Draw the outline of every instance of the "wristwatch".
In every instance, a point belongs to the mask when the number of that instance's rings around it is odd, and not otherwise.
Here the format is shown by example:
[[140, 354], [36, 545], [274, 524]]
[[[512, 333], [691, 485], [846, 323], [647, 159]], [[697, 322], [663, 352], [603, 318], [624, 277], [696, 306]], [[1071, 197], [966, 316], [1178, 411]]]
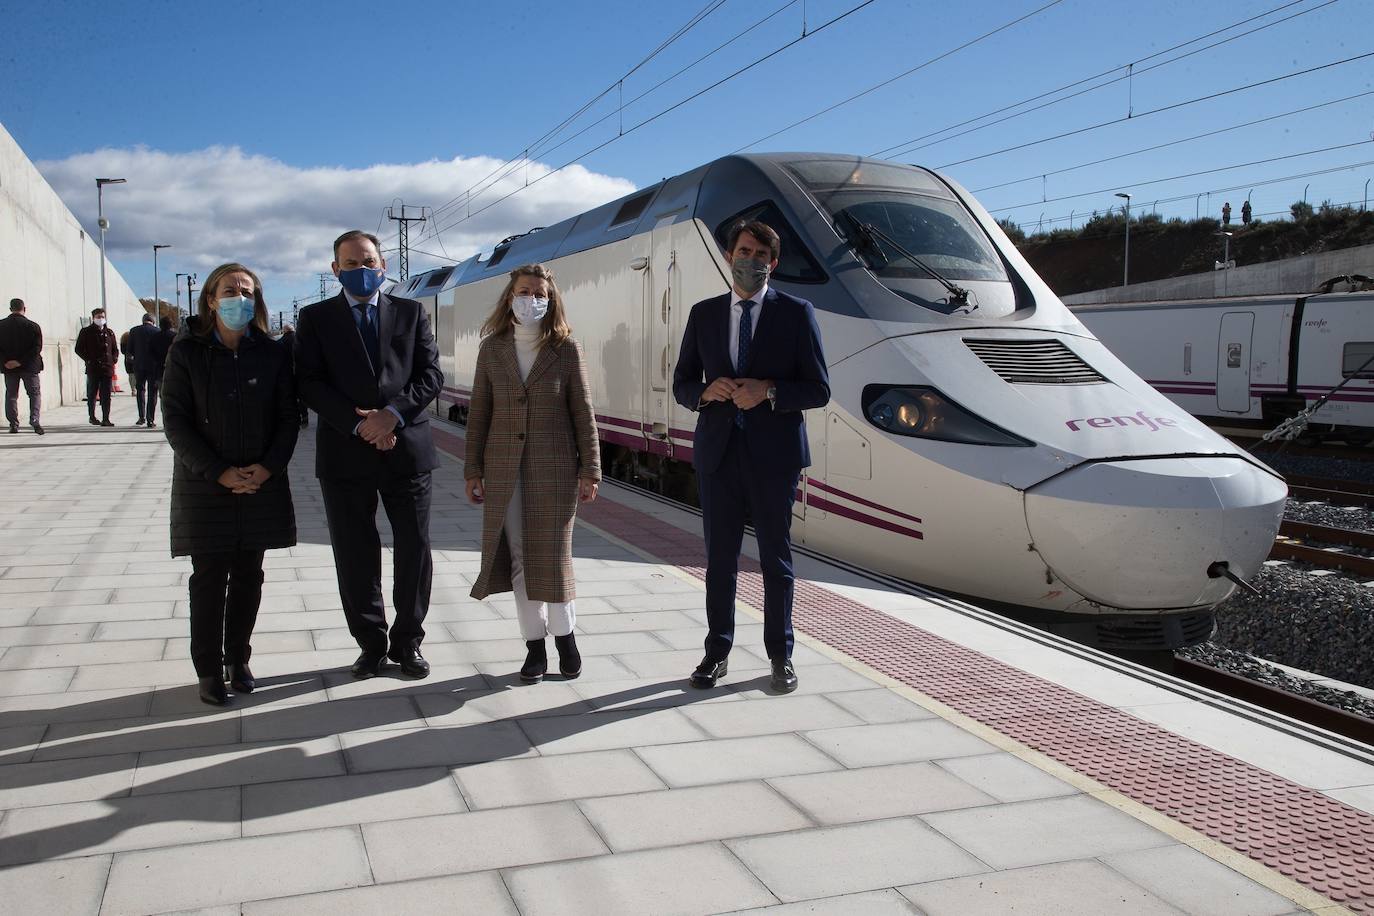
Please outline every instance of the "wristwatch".
[[766, 391], [766, 396], [770, 403], [770, 408], [776, 409], [776, 404], [777, 390], [775, 385], [770, 385]]

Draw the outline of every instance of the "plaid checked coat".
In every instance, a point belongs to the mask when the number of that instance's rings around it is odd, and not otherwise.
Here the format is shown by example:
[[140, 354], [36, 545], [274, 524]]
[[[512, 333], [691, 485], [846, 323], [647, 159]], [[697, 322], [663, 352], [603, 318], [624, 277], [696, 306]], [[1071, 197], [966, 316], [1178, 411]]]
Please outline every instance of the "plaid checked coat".
[[601, 477], [598, 436], [581, 347], [571, 339], [540, 350], [525, 382], [521, 381], [513, 334], [508, 331], [485, 339], [479, 348], [466, 434], [465, 479], [482, 478], [485, 492], [481, 571], [470, 593], [474, 599], [512, 590], [510, 552], [503, 526], [518, 476], [523, 488], [524, 576], [529, 599], [537, 601], [568, 601], [576, 597], [571, 548], [579, 478], [598, 482]]

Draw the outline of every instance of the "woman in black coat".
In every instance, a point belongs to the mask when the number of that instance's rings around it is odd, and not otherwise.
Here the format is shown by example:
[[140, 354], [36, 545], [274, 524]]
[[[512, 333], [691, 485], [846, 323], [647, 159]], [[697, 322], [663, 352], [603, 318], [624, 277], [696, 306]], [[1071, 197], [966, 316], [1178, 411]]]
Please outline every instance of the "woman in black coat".
[[191, 649], [202, 701], [215, 705], [227, 703], [225, 679], [236, 692], [250, 693], [255, 685], [248, 663], [251, 653], [250, 640], [261, 599], [264, 551], [296, 544], [295, 518], [287, 471], [299, 430], [292, 371], [292, 354], [268, 335], [267, 310], [258, 277], [244, 266], [230, 262], [213, 270], [198, 299], [198, 312], [169, 349], [162, 385], [164, 428], [174, 453], [171, 513], [171, 555], [192, 557], [193, 572], [189, 581]]

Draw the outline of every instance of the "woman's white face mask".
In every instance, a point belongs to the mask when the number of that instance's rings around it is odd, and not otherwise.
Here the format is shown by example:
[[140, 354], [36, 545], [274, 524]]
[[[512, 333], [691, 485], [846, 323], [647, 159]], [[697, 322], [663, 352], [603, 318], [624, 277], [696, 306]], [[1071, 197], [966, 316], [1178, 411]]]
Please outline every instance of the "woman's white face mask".
[[539, 297], [524, 295], [517, 295], [512, 298], [511, 308], [516, 319], [521, 325], [533, 325], [542, 321], [548, 310], [549, 301], [547, 297]]

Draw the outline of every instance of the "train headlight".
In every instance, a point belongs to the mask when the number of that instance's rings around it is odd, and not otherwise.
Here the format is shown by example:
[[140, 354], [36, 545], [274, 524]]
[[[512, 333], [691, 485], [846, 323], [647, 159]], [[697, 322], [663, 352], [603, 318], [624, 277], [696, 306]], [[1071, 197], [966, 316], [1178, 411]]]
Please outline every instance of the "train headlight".
[[874, 425], [888, 432], [921, 438], [960, 443], [996, 446], [1032, 446], [1032, 442], [1000, 428], [966, 410], [933, 388], [922, 386], [906, 386], [870, 384], [863, 391], [862, 403], [865, 416]]

